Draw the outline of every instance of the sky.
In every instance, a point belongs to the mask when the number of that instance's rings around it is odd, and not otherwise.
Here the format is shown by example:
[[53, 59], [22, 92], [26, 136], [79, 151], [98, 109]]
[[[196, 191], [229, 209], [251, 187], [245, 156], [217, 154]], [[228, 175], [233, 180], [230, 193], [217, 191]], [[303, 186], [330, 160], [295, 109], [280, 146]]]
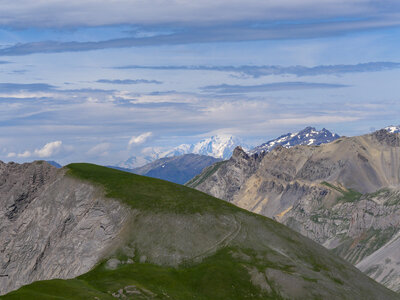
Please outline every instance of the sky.
[[83, 161], [110, 165], [138, 155], [150, 147], [172, 147], [185, 143], [193, 143], [216, 134], [236, 135], [249, 145], [257, 145], [285, 133], [298, 131], [307, 126], [326, 128], [341, 135], [351, 136], [364, 134], [386, 126], [400, 124], [400, 2], [395, 0], [212, 0], [195, 1], [179, 0], [68, 0], [0, 0], [0, 160], [22, 162], [39, 159], [54, 160], [62, 164]]

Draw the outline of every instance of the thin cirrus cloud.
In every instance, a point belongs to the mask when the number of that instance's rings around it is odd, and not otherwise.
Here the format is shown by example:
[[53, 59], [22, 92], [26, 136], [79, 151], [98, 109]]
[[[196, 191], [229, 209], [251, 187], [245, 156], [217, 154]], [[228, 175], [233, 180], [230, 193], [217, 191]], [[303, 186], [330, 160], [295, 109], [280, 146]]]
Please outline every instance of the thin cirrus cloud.
[[21, 153], [17, 153], [13, 152], [8, 153], [7, 157], [10, 158], [16, 157], [21, 158], [37, 157], [42, 158], [47, 158], [52, 156], [58, 153], [61, 149], [62, 145], [62, 141], [54, 141], [46, 144], [41, 148], [37, 149], [36, 149], [32, 152], [28, 150], [25, 151]]
[[396, 62], [368, 62], [366, 63], [353, 64], [343, 65], [321, 65], [310, 67], [298, 65], [294, 66], [264, 65], [222, 66], [193, 65], [191, 66], [152, 66], [130, 65], [113, 67], [116, 69], [138, 69], [161, 70], [168, 70], [209, 71], [227, 72], [258, 78], [263, 76], [276, 75], [294, 75], [299, 77], [306, 76], [331, 75], [336, 75], [350, 73], [354, 73], [375, 72], [399, 69], [400, 67], [400, 63]]
[[389, 20], [383, 19], [353, 19], [341, 21], [334, 20], [320, 21], [310, 21], [307, 23], [286, 23], [280, 24], [279, 22], [267, 23], [255, 23], [251, 21], [236, 23], [219, 24], [212, 26], [211, 25], [180, 27], [177, 25], [171, 27], [171, 33], [140, 37], [132, 36], [114, 39], [108, 39], [97, 41], [68, 41], [64, 42], [51, 40], [20, 43], [4, 47], [0, 49], [0, 56], [20, 56], [38, 53], [49, 53], [76, 52], [120, 48], [174, 45], [201, 43], [234, 42], [269, 40], [280, 40], [313, 38], [335, 36], [357, 31], [363, 31], [369, 29], [395, 27], [400, 26], [400, 18], [393, 18]]
[[145, 142], [153, 135], [152, 132], [146, 132], [142, 134], [141, 134], [138, 136], [132, 136], [128, 143], [128, 147], [131, 147], [135, 145], [139, 145], [144, 143]]
[[230, 85], [226, 84], [207, 86], [202, 87], [201, 89], [203, 92], [222, 93], [220, 94], [239, 93], [264, 92], [283, 91], [299, 90], [310, 89], [331, 89], [348, 87], [348, 85], [339, 84], [321, 83], [299, 82], [281, 82], [277, 83], [272, 83], [256, 85]]
[[29, 83], [25, 84], [17, 83], [0, 83], [0, 90], [2, 93], [7, 92], [23, 92], [21, 91], [30, 92], [37, 92], [54, 91], [56, 87], [52, 85], [43, 83]]
[[[266, 17], [270, 19], [283, 18], [292, 18], [298, 15], [302, 17], [310, 17], [316, 14], [332, 17], [338, 14], [351, 15], [370, 12], [376, 6], [365, 0], [349, 1], [337, 0], [323, 1], [311, 0], [304, 0], [300, 3], [295, 0], [268, 1], [256, 0], [241, 1], [237, 0], [206, 0], [199, 2], [173, 0], [169, 1], [167, 7], [163, 0], [146, 1], [134, 0], [130, 1], [122, 0], [108, 1], [104, 0], [94, 1], [84, 1], [72, 0], [67, 2], [63, 1], [40, 1], [34, 2], [27, 0], [22, 0], [17, 2], [10, 0], [3, 0], [0, 15], [0, 25], [25, 27], [33, 26], [44, 27], [52, 26], [56, 27], [80, 25], [93, 26], [99, 26], [115, 24], [144, 24], [167, 23], [189, 23], [227, 21], [241, 21], [245, 19], [260, 19]], [[389, 9], [378, 8], [378, 12], [384, 12]], [[385, 1], [396, 5], [395, 1]], [[222, 8], [227, 13], [221, 14]]]
[[287, 20], [301, 24], [310, 19], [316, 20], [329, 19], [339, 23], [344, 18], [350, 18], [356, 21], [360, 18], [389, 20], [397, 18], [394, 13], [400, 6], [397, 0], [372, 1], [368, 0], [327, 0], [323, 1], [317, 0], [274, 0], [270, 1], [260, 0], [215, 0], [189, 1], [171, 0], [167, 3], [163, 0], [144, 1], [138, 0], [119, 0], [109, 1], [105, 0], [91, 1], [83, 0], [57, 1], [3, 0], [0, 15], [0, 26], [27, 28], [36, 27], [55, 28], [85, 26], [106, 26], [124, 24], [129, 24], [138, 26], [149, 25], [155, 26], [162, 24], [217, 24], [229, 22], [243, 22], [247, 20], [266, 21], [278, 23]]
[[122, 79], [124, 80], [118, 79], [111, 80], [109, 79], [100, 79], [95, 82], [99, 83], [112, 84], [125, 85], [144, 84], [162, 84], [162, 82], [160, 81], [155, 80], [137, 79], [134, 80], [130, 79]]

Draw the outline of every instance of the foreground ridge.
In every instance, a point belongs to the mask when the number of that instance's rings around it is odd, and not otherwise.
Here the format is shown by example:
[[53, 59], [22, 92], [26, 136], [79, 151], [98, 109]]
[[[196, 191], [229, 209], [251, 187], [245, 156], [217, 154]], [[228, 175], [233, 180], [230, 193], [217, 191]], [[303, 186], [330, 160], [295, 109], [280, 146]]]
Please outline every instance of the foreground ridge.
[[[6, 295], [3, 299], [52, 299], [56, 296], [61, 299], [111, 299], [121, 297], [149, 299], [153, 298], [194, 299], [278, 299], [292, 298], [307, 299], [318, 297], [333, 299], [397, 299], [397, 295], [373, 281], [349, 264], [310, 240], [270, 219], [250, 213], [223, 201], [186, 187], [163, 181], [89, 164], [72, 164], [58, 171], [51, 185], [25, 207], [25, 216], [31, 215], [30, 228], [16, 229], [16, 234], [33, 230], [46, 220], [43, 235], [31, 241], [43, 249], [30, 259], [36, 263], [20, 265], [15, 258], [29, 257], [29, 251], [6, 246], [6, 256], [13, 256], [14, 268], [27, 270], [26, 274], [36, 273], [36, 280], [61, 277], [37, 270], [46, 270], [53, 256], [59, 258], [58, 268], [70, 269], [68, 260], [71, 255], [76, 264], [85, 265], [90, 271], [79, 270], [81, 274], [66, 274], [61, 278], [72, 278], [67, 280], [56, 279], [32, 283]], [[85, 256], [75, 255], [75, 250], [89, 236], [108, 236], [101, 243], [103, 251], [97, 256], [97, 238], [85, 245]], [[58, 197], [56, 201], [46, 197], [51, 189], [60, 194], [60, 187], [68, 188], [69, 197]], [[61, 260], [58, 252], [60, 248], [55, 242], [61, 236], [68, 244]], [[54, 214], [45, 215], [32, 213], [45, 204]], [[21, 228], [18, 223], [23, 221], [21, 214], [8, 223], [9, 228]], [[76, 211], [65, 208], [72, 202], [79, 200]], [[9, 286], [6, 278], [1, 278], [3, 287]], [[46, 169], [54, 172], [53, 168], [46, 165]], [[58, 221], [57, 215], [66, 216]], [[89, 212], [81, 211], [86, 206]], [[31, 242], [25, 241], [27, 248]], [[88, 218], [89, 213], [94, 219]]]

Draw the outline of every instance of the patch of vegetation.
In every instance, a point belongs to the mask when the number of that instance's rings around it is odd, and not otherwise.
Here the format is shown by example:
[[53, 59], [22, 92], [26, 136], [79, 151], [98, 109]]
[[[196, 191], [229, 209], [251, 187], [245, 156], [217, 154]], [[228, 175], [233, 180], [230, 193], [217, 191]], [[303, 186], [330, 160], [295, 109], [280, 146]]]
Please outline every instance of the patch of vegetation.
[[313, 271], [317, 272], [324, 271], [329, 271], [329, 269], [326, 264], [326, 263], [321, 260], [320, 258], [315, 256], [310, 253], [311, 254], [303, 257], [305, 261], [307, 261], [311, 266]]
[[118, 199], [134, 209], [149, 210], [153, 212], [165, 211], [177, 213], [200, 213], [205, 212], [214, 213], [235, 212], [243, 210], [222, 200], [213, 197], [193, 189], [177, 184], [158, 179], [142, 176], [92, 164], [82, 163], [76, 163], [66, 166], [68, 175], [100, 185], [105, 189], [106, 197]]
[[314, 278], [310, 278], [305, 276], [300, 276], [305, 280], [311, 282], [317, 283], [318, 281], [318, 280]]
[[105, 267], [106, 263], [102, 263], [93, 270], [75, 279], [69, 280], [53, 280], [37, 282], [21, 288], [4, 296], [4, 299], [93, 299], [114, 299], [111, 294], [121, 290], [127, 296], [126, 290], [135, 289], [136, 294], [130, 296], [135, 299], [141, 299], [140, 292], [144, 296], [149, 293], [156, 299], [248, 299], [283, 299], [275, 288], [269, 293], [252, 284], [248, 269], [245, 267], [254, 263], [231, 255], [232, 249], [224, 248], [196, 265], [184, 266], [178, 268], [166, 267], [145, 263], [123, 264], [115, 270], [110, 270]]
[[0, 297], [2, 299], [19, 300], [23, 299], [36, 300], [73, 300], [77, 299], [81, 300], [86, 299], [96, 299], [95, 297], [106, 300], [116, 299], [110, 294], [104, 293], [95, 289], [82, 280], [76, 279], [65, 280], [57, 279], [44, 281], [39, 281], [23, 287], [6, 295]]
[[325, 182], [321, 182], [321, 184], [326, 186], [337, 191], [343, 195], [337, 198], [337, 202], [355, 202], [359, 200], [361, 198], [362, 194], [357, 191], [350, 189], [345, 189], [334, 185], [324, 181]]
[[204, 175], [203, 172], [196, 176], [184, 185], [191, 186], [194, 188], [201, 184], [202, 183], [219, 169], [223, 164], [227, 162], [228, 161], [222, 161], [214, 164], [206, 169]]

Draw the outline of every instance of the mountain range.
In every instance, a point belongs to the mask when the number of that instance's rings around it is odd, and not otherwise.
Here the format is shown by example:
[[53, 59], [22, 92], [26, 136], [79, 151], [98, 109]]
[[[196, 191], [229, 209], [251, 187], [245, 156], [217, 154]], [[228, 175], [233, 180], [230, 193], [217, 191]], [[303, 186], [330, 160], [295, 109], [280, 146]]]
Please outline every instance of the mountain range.
[[217, 135], [202, 140], [194, 144], [182, 144], [171, 149], [159, 148], [148, 148], [143, 151], [141, 155], [137, 156], [132, 156], [126, 160], [117, 164], [118, 167], [129, 169], [141, 167], [156, 160], [161, 158], [172, 157], [187, 154], [196, 154], [209, 156], [220, 159], [227, 159], [231, 156], [233, 151], [236, 146], [240, 145], [245, 148], [248, 147], [238, 138], [231, 135]]
[[[183, 184], [197, 175], [206, 167], [218, 161], [230, 158], [232, 149], [236, 145], [241, 141], [230, 136], [224, 138], [220, 137], [214, 137], [202, 141], [194, 145], [182, 145], [168, 152], [164, 152], [161, 156], [166, 156], [148, 163], [143, 166], [131, 169], [127, 167], [137, 162], [133, 163], [133, 157], [118, 166], [110, 166], [112, 167], [134, 173], [166, 180], [181, 184]], [[248, 151], [249, 154], [267, 152], [280, 145], [289, 148], [296, 145], [318, 145], [332, 141], [340, 137], [325, 129], [318, 131], [312, 127], [307, 127], [296, 134], [288, 133], [265, 143]], [[208, 155], [192, 154], [180, 154], [187, 152], [205, 153]], [[161, 155], [158, 154], [154, 158]]]
[[222, 160], [211, 156], [192, 154], [185, 154], [183, 155], [162, 158], [138, 168], [126, 170], [127, 171], [137, 174], [165, 180], [180, 184], [183, 184], [202, 172], [203, 169]]
[[311, 240], [268, 218], [252, 213], [200, 192], [177, 184], [90, 164], [74, 164], [58, 169], [42, 161], [27, 164], [0, 163], [0, 243], [1, 247], [0, 266], [0, 293], [4, 299], [225, 299], [398, 299], [398, 295], [367, 277], [350, 264]]
[[[355, 137], [337, 137], [324, 129], [322, 136], [313, 128], [279, 137], [272, 147], [270, 141], [250, 151], [237, 146], [228, 160], [222, 161], [209, 156], [189, 154], [163, 158], [135, 171], [154, 176], [169, 174], [177, 170], [201, 169], [205, 160], [211, 164], [184, 186], [166, 181], [90, 164], [70, 164], [60, 169], [45, 161], [21, 164], [0, 162], [0, 293], [2, 299], [278, 299], [399, 299], [400, 271], [400, 135], [395, 125], [372, 133]], [[291, 138], [304, 140], [295, 145]]]
[[370, 134], [356, 137], [341, 137], [330, 143], [318, 145], [301, 145], [288, 148], [281, 146], [275, 147], [271, 152], [260, 152], [250, 155], [238, 146], [229, 160], [208, 167], [199, 175], [190, 181], [187, 185], [234, 204], [247, 210], [272, 218], [314, 240], [352, 263], [375, 280], [396, 291], [400, 292], [400, 257], [398, 249], [400, 238], [400, 139], [397, 127], [391, 126]]
[[306, 127], [306, 128], [296, 133], [288, 133], [277, 138], [269, 141], [258, 146], [247, 152], [250, 154], [250, 155], [263, 152], [268, 152], [278, 146], [282, 146], [288, 148], [298, 145], [318, 145], [331, 142], [339, 138], [340, 136], [334, 133], [332, 133], [328, 130], [324, 128], [319, 131], [312, 127]]
[[400, 126], [387, 126], [389, 127], [385, 127], [384, 129], [391, 133], [400, 133]]

